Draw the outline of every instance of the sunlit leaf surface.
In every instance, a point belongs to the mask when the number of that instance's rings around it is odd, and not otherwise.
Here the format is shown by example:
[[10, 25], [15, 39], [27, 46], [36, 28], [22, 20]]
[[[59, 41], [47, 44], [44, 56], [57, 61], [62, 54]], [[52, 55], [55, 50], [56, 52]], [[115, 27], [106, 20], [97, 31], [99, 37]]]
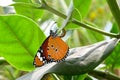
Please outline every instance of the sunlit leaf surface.
[[0, 56], [2, 56], [12, 65], [18, 69], [23, 70], [30, 70], [34, 69], [33, 62], [34, 57], [39, 47], [45, 38], [44, 34], [43, 33], [40, 29], [37, 24], [35, 24], [32, 20], [28, 19], [25, 17], [20, 16], [16, 15], [9, 15], [7, 16], [0, 16]]

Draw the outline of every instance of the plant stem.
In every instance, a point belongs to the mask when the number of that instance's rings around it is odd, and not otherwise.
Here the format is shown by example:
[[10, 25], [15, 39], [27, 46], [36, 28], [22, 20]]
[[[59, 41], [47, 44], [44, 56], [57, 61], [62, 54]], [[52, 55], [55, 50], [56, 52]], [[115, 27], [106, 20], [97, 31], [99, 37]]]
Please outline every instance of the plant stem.
[[88, 73], [88, 74], [93, 76], [97, 78], [101, 78], [104, 79], [102, 78], [109, 80], [120, 80], [120, 76], [119, 78], [118, 76], [108, 72], [98, 71], [99, 70], [94, 70]]
[[61, 17], [65, 19], [67, 18], [67, 16], [63, 14], [49, 6], [47, 4], [44, 0], [42, 0], [43, 4], [42, 2], [42, 6], [40, 6], [40, 8], [45, 9]]
[[84, 23], [82, 23], [79, 21], [73, 19], [72, 22], [76, 24], [84, 27], [85, 28], [95, 31], [108, 36], [117, 38], [119, 36], [117, 34], [111, 33], [106, 32], [97, 28], [91, 26]]
[[119, 7], [117, 3], [117, 0], [107, 0], [107, 2], [109, 6], [114, 17], [118, 25], [119, 29], [120, 32], [120, 11]]
[[[118, 34], [110, 33], [104, 31], [93, 27], [84, 23], [77, 20], [73, 18], [72, 19], [72, 23], [76, 24], [82, 27], [92, 30], [105, 35], [112, 37], [118, 38], [120, 36]], [[47, 4], [44, 0], [43, 1], [42, 6], [38, 8], [40, 8], [45, 9], [61, 17], [65, 19], [67, 18], [67, 16], [60, 12], [54, 9], [48, 5]]]

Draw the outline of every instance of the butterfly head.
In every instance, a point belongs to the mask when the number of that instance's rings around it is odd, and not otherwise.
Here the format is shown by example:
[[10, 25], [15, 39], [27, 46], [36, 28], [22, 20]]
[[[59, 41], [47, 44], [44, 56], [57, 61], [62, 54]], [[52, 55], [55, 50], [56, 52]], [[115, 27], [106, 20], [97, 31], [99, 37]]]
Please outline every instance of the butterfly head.
[[58, 35], [57, 32], [59, 30], [55, 30], [57, 31], [50, 30], [50, 34], [52, 37], [56, 37]]
[[50, 30], [50, 34], [53, 38], [57, 36], [62, 37], [64, 37], [66, 33], [65, 29], [62, 30], [60, 35], [57, 34], [59, 34], [58, 29], [56, 31]]

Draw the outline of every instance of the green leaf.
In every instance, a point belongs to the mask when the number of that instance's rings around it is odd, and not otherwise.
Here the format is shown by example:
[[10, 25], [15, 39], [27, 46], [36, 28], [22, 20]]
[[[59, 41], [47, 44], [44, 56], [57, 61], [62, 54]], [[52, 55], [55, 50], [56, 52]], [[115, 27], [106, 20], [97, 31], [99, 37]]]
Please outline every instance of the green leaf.
[[[84, 34], [84, 35], [88, 41], [87, 42], [91, 43], [89, 44], [97, 42], [104, 40], [104, 35], [101, 34], [91, 30], [87, 29], [83, 30], [83, 28], [79, 30]], [[84, 21], [84, 24], [85, 22], [87, 26], [87, 24], [96, 28], [100, 28], [98, 26], [93, 23], [92, 23], [88, 21]]]
[[[72, 17], [80, 21], [83, 19], [81, 18], [84, 18], [87, 14], [89, 10], [90, 5], [92, 0], [84, 1], [86, 0], [73, 0], [75, 10], [74, 8], [74, 10], [72, 14]], [[71, 30], [72, 29], [76, 29], [81, 28], [79, 26], [72, 23], [69, 23], [66, 28], [67, 29]]]
[[119, 29], [117, 23], [113, 23], [112, 28], [110, 32], [115, 33], [119, 33]]
[[85, 80], [85, 79], [87, 76], [87, 74], [83, 74], [81, 75], [77, 76], [79, 75], [75, 76], [73, 80]]
[[82, 17], [78, 9], [76, 8], [73, 10], [72, 17], [80, 21], [82, 20]]
[[120, 68], [120, 42], [116, 47], [115, 49], [109, 57], [105, 60], [105, 64], [109, 67], [112, 67], [113, 69], [118, 68]]
[[32, 1], [30, 0], [14, 0], [12, 1], [19, 2], [24, 2], [28, 3]]
[[70, 23], [64, 28], [68, 30], [78, 29], [81, 27], [77, 25], [72, 23]]
[[14, 6], [17, 14], [20, 14], [28, 17], [36, 21], [41, 18], [43, 14], [43, 10], [37, 8], [41, 5], [39, 4], [40, 5], [36, 4], [28, 3], [21, 2], [17, 2], [11, 5]]
[[32, 20], [22, 16], [16, 15], [9, 15], [7, 16], [0, 16], [0, 56], [2, 56], [13, 66], [20, 70], [26, 70], [24, 71], [33, 70], [34, 68], [33, 63], [34, 57], [39, 47], [45, 38], [44, 33], [40, 30], [38, 25], [33, 22]]
[[78, 10], [79, 10], [80, 13], [83, 18], [86, 16], [89, 10], [91, 2], [93, 1], [91, 0], [87, 0], [89, 1], [83, 0], [73, 0], [74, 4], [74, 7]]
[[[75, 30], [71, 38], [73, 38], [71, 42], [75, 44], [73, 45], [74, 44], [70, 45], [73, 47], [75, 46], [86, 45], [91, 44], [96, 42], [104, 40], [104, 35], [101, 34], [94, 31], [92, 31], [88, 29], [83, 28], [74, 24], [71, 23], [67, 25], [66, 29], [70, 29], [68, 30], [73, 29], [77, 29], [76, 33]], [[89, 22], [89, 25], [90, 25], [96, 28], [100, 28], [92, 23], [90, 24]], [[88, 24], [88, 23], [85, 23], [87, 24]]]
[[[87, 31], [83, 33], [84, 35], [87, 39], [90, 44], [104, 40], [104, 36], [102, 34], [89, 30], [85, 30]], [[81, 29], [81, 31], [82, 31], [82, 30]]]
[[[105, 65], [106, 63], [107, 67], [112, 67], [112, 69], [116, 68], [120, 68], [120, 42], [116, 47], [115, 49], [109, 57], [105, 60]], [[117, 23], [115, 23], [117, 22], [113, 23], [112, 28], [110, 32], [115, 33], [117, 33], [115, 34], [119, 33], [119, 29]]]

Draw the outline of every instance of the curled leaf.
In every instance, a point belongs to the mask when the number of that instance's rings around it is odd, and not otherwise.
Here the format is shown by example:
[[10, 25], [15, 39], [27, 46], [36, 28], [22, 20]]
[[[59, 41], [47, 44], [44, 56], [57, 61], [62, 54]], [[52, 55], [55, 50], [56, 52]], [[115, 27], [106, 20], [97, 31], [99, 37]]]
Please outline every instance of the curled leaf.
[[57, 63], [53, 62], [53, 63], [46, 64], [46, 65], [36, 69], [36, 70], [25, 75], [17, 79], [18, 80], [40, 80], [44, 74], [51, 73], [53, 73], [65, 75], [72, 75], [83, 74], [88, 72], [92, 70], [96, 67], [105, 59], [110, 55], [116, 45], [118, 41], [118, 39], [110, 39], [112, 40], [99, 42], [97, 43], [92, 45], [81, 47], [75, 48], [70, 50], [70, 53], [66, 59], [67, 60]]

